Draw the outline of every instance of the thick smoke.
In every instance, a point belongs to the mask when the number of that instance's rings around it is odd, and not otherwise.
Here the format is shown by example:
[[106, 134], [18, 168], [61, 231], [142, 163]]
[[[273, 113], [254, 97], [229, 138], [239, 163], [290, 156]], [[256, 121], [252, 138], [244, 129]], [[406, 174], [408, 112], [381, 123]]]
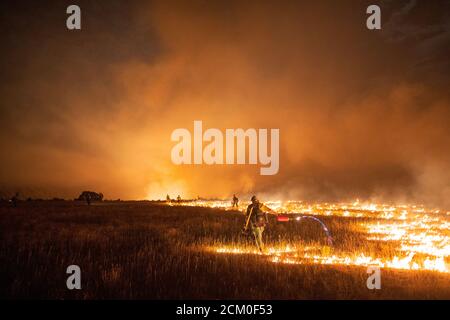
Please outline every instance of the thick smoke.
[[[450, 143], [449, 56], [450, 22], [448, 5], [443, 2], [386, 1], [382, 3], [382, 31], [368, 31], [365, 26], [365, 8], [371, 3], [324, 1], [293, 2], [257, 1], [206, 1], [172, 2], [78, 1], [82, 11], [82, 31], [70, 32], [65, 29], [65, 9], [69, 1], [30, 4], [4, 3], [1, 12], [4, 49], [1, 54], [1, 159], [0, 184], [5, 194], [22, 189], [24, 196], [41, 197], [54, 196], [73, 197], [82, 189], [100, 190], [108, 198], [164, 198], [166, 194], [188, 197], [227, 197], [234, 193], [244, 195], [258, 193], [265, 198], [299, 199], [329, 201], [364, 199], [417, 202], [450, 207]], [[170, 133], [177, 128], [192, 128], [193, 120], [202, 120], [205, 127], [226, 128], [280, 128], [280, 173], [275, 176], [259, 176], [259, 166], [174, 166], [170, 160]]]

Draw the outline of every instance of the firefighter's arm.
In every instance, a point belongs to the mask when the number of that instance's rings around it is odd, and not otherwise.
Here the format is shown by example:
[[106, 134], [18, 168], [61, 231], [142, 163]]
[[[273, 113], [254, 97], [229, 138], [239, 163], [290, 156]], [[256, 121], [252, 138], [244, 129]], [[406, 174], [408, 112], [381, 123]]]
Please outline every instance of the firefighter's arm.
[[263, 204], [261, 204], [260, 208], [264, 213], [265, 220], [267, 224], [269, 223], [269, 219], [268, 215], [269, 211], [271, 214], [276, 214], [276, 212], [275, 212], [270, 208]]
[[260, 209], [266, 213], [266, 214], [268, 213], [277, 215], [278, 213], [274, 211], [274, 210], [263, 204], [262, 204], [260, 208], [262, 208]]

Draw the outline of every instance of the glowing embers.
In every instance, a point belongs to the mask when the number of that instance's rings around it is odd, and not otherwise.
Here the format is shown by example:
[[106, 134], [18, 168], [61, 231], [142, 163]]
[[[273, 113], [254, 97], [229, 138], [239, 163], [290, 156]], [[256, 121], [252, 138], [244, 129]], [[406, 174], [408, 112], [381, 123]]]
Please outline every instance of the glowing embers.
[[212, 251], [216, 253], [225, 254], [248, 255], [257, 255], [267, 257], [269, 261], [274, 263], [295, 264], [308, 264], [331, 265], [354, 266], [378, 266], [383, 268], [387, 268], [405, 270], [421, 270], [436, 271], [446, 273], [450, 273], [450, 267], [445, 261], [444, 257], [427, 257], [424, 259], [417, 259], [415, 254], [412, 252], [406, 255], [396, 256], [390, 259], [379, 258], [370, 256], [363, 253], [343, 253], [331, 254], [330, 247], [317, 247], [313, 246], [301, 247], [290, 246], [282, 247], [268, 247], [264, 253], [261, 253], [253, 247], [245, 246], [223, 246], [209, 247], [207, 251]]
[[[298, 215], [316, 217], [325, 216], [336, 217], [336, 219], [354, 218], [361, 219], [357, 224], [365, 236], [367, 242], [389, 244], [393, 253], [388, 256], [381, 252], [365, 252], [363, 247], [348, 248], [338, 253], [326, 253], [323, 249], [316, 252], [310, 248], [306, 250], [304, 247], [293, 249], [293, 247], [285, 248], [269, 248], [265, 256], [268, 256], [270, 261], [278, 263], [302, 264], [347, 265], [363, 266], [374, 265], [381, 267], [408, 270], [429, 270], [450, 273], [450, 213], [439, 209], [430, 210], [421, 206], [409, 205], [362, 204], [357, 201], [350, 204], [332, 204], [326, 203], [308, 204], [298, 201], [266, 201], [265, 204], [272, 208], [277, 212], [281, 213], [278, 217], [278, 222], [295, 221]], [[238, 246], [221, 246], [214, 249], [219, 253], [242, 254], [258, 254], [257, 249]], [[202, 201], [201, 206], [217, 207], [226, 209], [230, 207], [230, 201]], [[247, 205], [242, 201], [241, 209]], [[335, 241], [336, 248], [339, 248], [339, 243]]]
[[411, 253], [419, 253], [431, 256], [443, 258], [450, 256], [450, 232], [448, 228], [448, 222], [442, 221], [438, 218], [427, 215], [423, 215], [422, 217], [401, 222], [397, 221], [379, 221], [375, 223], [363, 224], [369, 234], [367, 240], [384, 241], [396, 241], [400, 243], [400, 251]]

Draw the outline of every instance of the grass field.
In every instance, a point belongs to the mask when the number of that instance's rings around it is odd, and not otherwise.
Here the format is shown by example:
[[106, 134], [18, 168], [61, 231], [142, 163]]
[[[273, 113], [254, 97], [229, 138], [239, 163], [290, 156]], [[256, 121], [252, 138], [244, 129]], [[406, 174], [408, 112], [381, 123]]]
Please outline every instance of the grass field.
[[[321, 217], [333, 235], [335, 245], [331, 248], [324, 245], [322, 229], [316, 224], [307, 222], [300, 224], [278, 223], [273, 219], [264, 235], [268, 248], [292, 248], [289, 252], [262, 255], [254, 253], [253, 240], [240, 234], [244, 219], [241, 212], [210, 208], [165, 205], [151, 202], [104, 202], [91, 205], [70, 201], [23, 201], [14, 209], [8, 202], [0, 205], [0, 294], [1, 298], [78, 299], [450, 299], [450, 273], [422, 270], [402, 270], [382, 268], [382, 290], [370, 290], [366, 287], [367, 267], [355, 265], [304, 263], [274, 263], [276, 259], [282, 260], [296, 252], [315, 251], [321, 255], [344, 255], [353, 252], [364, 252], [370, 255], [389, 257], [397, 254], [396, 242], [369, 241], [360, 226], [361, 221], [369, 222], [374, 218], [334, 216]], [[66, 286], [66, 267], [73, 264], [81, 267], [82, 290], [68, 290]], [[239, 248], [238, 252], [228, 252], [219, 248]]]

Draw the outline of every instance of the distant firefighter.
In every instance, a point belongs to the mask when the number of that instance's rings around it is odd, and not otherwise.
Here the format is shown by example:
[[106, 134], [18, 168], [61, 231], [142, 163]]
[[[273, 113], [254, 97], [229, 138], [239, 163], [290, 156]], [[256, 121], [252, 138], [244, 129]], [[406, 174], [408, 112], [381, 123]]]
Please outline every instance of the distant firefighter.
[[17, 192], [12, 196], [11, 200], [10, 200], [13, 206], [13, 207], [17, 207], [18, 197], [19, 199], [19, 193]]
[[239, 200], [235, 194], [233, 195], [232, 204], [233, 209], [234, 207], [238, 208], [238, 206]]
[[246, 223], [243, 231], [247, 233], [249, 225], [255, 239], [256, 244], [260, 252], [263, 252], [264, 248], [264, 244], [262, 238], [263, 233], [265, 228], [269, 222], [268, 217], [268, 212], [273, 212], [273, 210], [266, 206], [262, 203], [260, 203], [256, 196], [252, 196], [251, 201], [252, 203], [247, 207], [246, 218]]
[[180, 202], [181, 202], [181, 197], [179, 194], [177, 197], [177, 201]]
[[166, 196], [166, 202], [171, 202], [171, 199], [168, 193]]

